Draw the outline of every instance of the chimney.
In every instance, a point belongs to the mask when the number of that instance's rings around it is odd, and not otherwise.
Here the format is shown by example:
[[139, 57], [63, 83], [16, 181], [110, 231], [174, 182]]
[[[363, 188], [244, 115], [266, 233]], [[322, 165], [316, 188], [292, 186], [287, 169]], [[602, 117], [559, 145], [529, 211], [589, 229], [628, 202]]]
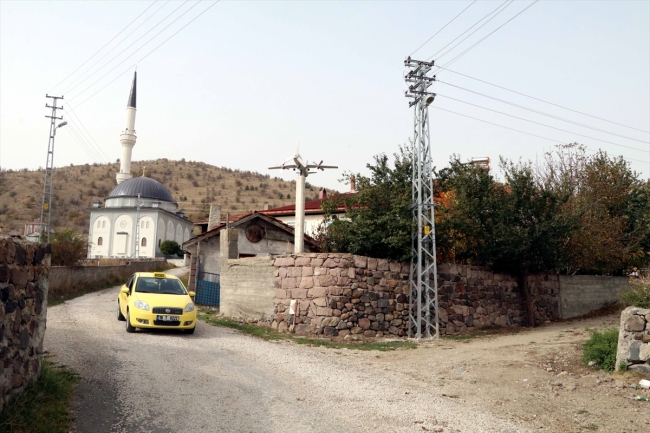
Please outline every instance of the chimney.
[[208, 225], [208, 231], [220, 225], [221, 223], [221, 209], [220, 205], [215, 204], [211, 204]]
[[355, 177], [356, 176], [352, 175], [350, 177], [350, 192], [356, 192], [356, 188]]
[[319, 192], [319, 199], [321, 199], [322, 200], [327, 199], [327, 192], [325, 188], [322, 188]]
[[263, 210], [269, 210], [271, 208], [270, 204], [266, 203], [264, 203], [263, 208]]

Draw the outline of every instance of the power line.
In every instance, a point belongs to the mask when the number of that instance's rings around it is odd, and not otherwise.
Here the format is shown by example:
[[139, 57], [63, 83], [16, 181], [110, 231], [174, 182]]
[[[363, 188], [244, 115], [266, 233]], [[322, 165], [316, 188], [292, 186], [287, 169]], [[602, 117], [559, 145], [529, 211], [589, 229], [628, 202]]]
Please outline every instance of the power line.
[[430, 41], [431, 40], [443, 30], [457, 18], [473, 5], [478, 0], [475, 0], [471, 3], [457, 15], [453, 18], [439, 30], [422, 44], [412, 53], [409, 55], [411, 56]]
[[463, 56], [468, 52], [474, 48], [490, 36], [497, 31], [527, 10], [540, 0], [535, 0], [534, 2], [517, 14], [507, 21], [474, 44], [447, 63], [443, 66], [447, 66], [453, 63]]
[[[76, 118], [83, 129], [88, 135], [90, 137], [89, 144], [93, 144], [94, 142], [94, 147], [103, 158], [106, 161], [111, 161], [108, 157], [104, 152], [102, 148], [96, 141], [84, 124], [72, 108], [69, 110], [64, 110], [66, 113], [71, 114]], [[93, 143], [90, 143], [91, 139]], [[76, 125], [74, 121], [72, 122]]]
[[[169, 14], [132, 43], [125, 48], [119, 53], [80, 82], [70, 88], [66, 89], [65, 93], [71, 91], [86, 81], [105, 67], [145, 36], [168, 18], [187, 3], [190, 0], [185, 0], [179, 7], [175, 9]], [[192, 6], [159, 32], [152, 38], [131, 54], [120, 63], [113, 68], [110, 72], [138, 51], [179, 19], [193, 8], [199, 4], [201, 0], [200, 0]]]
[[[447, 112], [489, 124], [502, 128], [543, 139], [557, 143], [562, 144], [569, 144], [561, 142], [563, 141], [553, 139], [524, 131], [517, 129], [505, 126], [495, 123], [463, 114], [436, 106], [431, 104], [430, 108], [434, 108], [443, 111]], [[648, 161], [634, 159], [622, 157], [625, 159], [630, 161], [634, 161], [638, 162], [647, 163]]]
[[91, 56], [82, 64], [70, 74], [66, 77], [60, 82], [56, 86], [55, 84], [54, 88], [47, 93], [50, 93], [66, 80], [80, 69], [114, 40], [122, 33], [141, 16], [155, 4], [159, 0], [156, 0], [150, 5], [141, 13], [111, 39]]
[[[177, 34], [202, 15], [218, 3], [221, 0], [217, 0], [199, 14], [178, 30], [157, 46], [143, 57], [137, 61], [137, 64], [141, 62], [163, 45]], [[130, 71], [130, 67], [127, 69], [112, 80], [89, 97], [84, 100], [75, 106], [74, 109], [78, 107], [89, 100], [118, 79], [123, 75]]]
[[93, 152], [93, 151], [83, 140], [80, 136], [76, 129], [69, 124], [70, 127], [69, 130], [72, 136], [77, 142], [84, 151], [90, 156], [93, 161], [97, 162], [101, 162], [101, 158], [99, 158], [97, 154]]
[[650, 151], [629, 146], [623, 145], [608, 141], [584, 135], [576, 133], [572, 131], [566, 130], [549, 125], [516, 116], [496, 110], [485, 107], [475, 104], [437, 93], [437, 96], [440, 96], [456, 101], [479, 108], [514, 118], [520, 120], [550, 128], [564, 132], [570, 133], [574, 135], [610, 144], [617, 146], [626, 148], [642, 152], [650, 153]]
[[427, 59], [428, 60], [432, 59], [434, 56], [457, 40], [459, 38], [469, 31], [475, 26], [477, 25], [488, 17], [493, 14], [503, 6], [511, 0], [506, 0], [491, 12], [486, 15], [478, 21], [471, 26], [466, 30], [458, 36]]
[[514, 2], [514, 0], [511, 0], [510, 3], [509, 3], [495, 14], [488, 20], [468, 35], [455, 45], [449, 49], [439, 56], [436, 60], [440, 60], [439, 59], [447, 54], [461, 44], [479, 30], [486, 25], [500, 14]]
[[620, 126], [646, 133], [650, 133], [650, 131], [643, 130], [622, 124], [586, 113], [576, 110], [557, 104], [532, 96], [495, 84], [449, 69], [445, 66], [436, 66], [438, 67], [452, 73], [498, 88], [532, 99], [560, 108], [580, 114], [599, 120], [614, 124]]
[[597, 128], [561, 117], [557, 116], [534, 109], [521, 105], [510, 102], [478, 92], [459, 86], [439, 80], [436, 80], [437, 82], [485, 97], [486, 98], [495, 100], [499, 102], [519, 108], [542, 115], [589, 129], [631, 140], [643, 143], [649, 143], [646, 141], [640, 140], [625, 136], [615, 133]]

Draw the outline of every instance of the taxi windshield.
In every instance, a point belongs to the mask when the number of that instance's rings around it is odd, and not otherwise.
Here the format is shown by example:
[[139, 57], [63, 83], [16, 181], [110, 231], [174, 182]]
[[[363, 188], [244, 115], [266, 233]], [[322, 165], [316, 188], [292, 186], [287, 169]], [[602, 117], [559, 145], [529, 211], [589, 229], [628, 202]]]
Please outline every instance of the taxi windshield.
[[135, 291], [141, 293], [171, 294], [174, 295], [183, 295], [188, 294], [180, 281], [176, 279], [168, 278], [140, 277], [137, 282]]

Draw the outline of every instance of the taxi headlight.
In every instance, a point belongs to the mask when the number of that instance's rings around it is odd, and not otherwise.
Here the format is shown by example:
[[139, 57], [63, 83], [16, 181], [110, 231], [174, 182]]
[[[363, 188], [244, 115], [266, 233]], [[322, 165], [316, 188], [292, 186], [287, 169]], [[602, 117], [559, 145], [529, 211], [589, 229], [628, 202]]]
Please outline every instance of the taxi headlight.
[[185, 308], [185, 312], [190, 312], [194, 311], [195, 307], [193, 303], [188, 303]]
[[139, 300], [134, 302], [134, 307], [141, 310], [149, 311], [150, 309], [150, 308], [149, 304], [143, 301], [139, 301]]

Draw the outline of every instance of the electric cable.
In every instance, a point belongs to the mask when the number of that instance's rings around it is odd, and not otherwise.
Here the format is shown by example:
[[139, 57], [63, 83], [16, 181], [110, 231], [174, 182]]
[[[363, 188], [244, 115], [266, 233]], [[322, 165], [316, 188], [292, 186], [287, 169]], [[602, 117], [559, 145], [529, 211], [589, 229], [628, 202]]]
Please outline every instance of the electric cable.
[[465, 34], [477, 25], [494, 13], [511, 0], [506, 0], [502, 3], [495, 9], [491, 12], [486, 15], [471, 26], [462, 33], [455, 38], [450, 42], [435, 53], [426, 60], [430, 60], [432, 58], [441, 51], [443, 50]]
[[[563, 141], [553, 139], [524, 131], [495, 123], [460, 113], [433, 105], [430, 105], [429, 108], [433, 108], [439, 110], [447, 112], [489, 124], [502, 128], [510, 130], [543, 139], [557, 143], [562, 144], [570, 144], [561, 142]], [[626, 160], [647, 163], [648, 161], [622, 157]]]
[[447, 66], [453, 63], [463, 56], [493, 34], [497, 31], [516, 18], [535, 4], [540, 0], [535, 0], [534, 2], [517, 14], [507, 21], [474, 44], [447, 63], [443, 66]]
[[453, 18], [432, 36], [428, 39], [422, 44], [414, 51], [412, 52], [410, 56], [411, 56], [425, 45], [443, 30], [457, 18], [473, 5], [478, 0], [475, 0], [471, 3], [465, 8], [457, 15]]
[[[221, 0], [216, 0], [216, 1], [174, 33], [157, 46], [143, 57], [135, 63], [139, 63], [145, 59], [168, 41], [185, 28], [194, 21], [218, 3]], [[117, 76], [112, 80], [104, 86], [98, 90], [90, 96], [75, 106], [74, 109], [86, 102], [122, 76], [131, 70], [131, 67], [130, 67]], [[76, 97], [71, 99], [75, 99], [79, 94]]]
[[465, 101], [437, 93], [436, 92], [436, 96], [440, 96], [459, 102], [479, 108], [514, 118], [546, 127], [564, 132], [570, 133], [574, 135], [602, 142], [629, 149], [647, 153], [650, 153], [650, 151], [629, 146], [623, 145], [608, 141], [576, 133], [572, 131], [566, 130], [542, 123], [527, 119], [516, 116], [503, 112], [485, 107]]
[[590, 117], [599, 120], [614, 124], [620, 126], [635, 130], [646, 133], [650, 133], [650, 131], [640, 129], [619, 123], [576, 110], [548, 101], [529, 95], [483, 80], [449, 69], [445, 66], [436, 66], [447, 71], [482, 83], [504, 90], [535, 100], [560, 108]]
[[159, 0], [156, 0], [150, 5], [134, 19], [125, 27], [103, 46], [92, 55], [82, 64], [70, 74], [66, 77], [60, 82], [56, 85], [47, 93], [53, 93], [53, 90], [57, 88], [61, 84], [66, 81], [66, 80], [80, 69], [114, 40], [122, 33], [141, 16], [155, 4]]
[[559, 120], [589, 129], [608, 134], [647, 144], [649, 141], [640, 140], [597, 128], [561, 117], [557, 116], [524, 106], [478, 92], [459, 86], [436, 79], [436, 82], [460, 89], [472, 93], [509, 105], [532, 112]]
[[[103, 155], [105, 161], [109, 161], [108, 156], [104, 152], [101, 146], [97, 142], [85, 126], [82, 121], [73, 109], [67, 110], [69, 109], [64, 109], [65, 113], [73, 115], [77, 120], [90, 139], [88, 143], [92, 145], [94, 143], [93, 149], [94, 147], [102, 157]], [[84, 136], [85, 138], [85, 133]]]
[[[154, 29], [168, 18], [186, 4], [190, 0], [185, 0], [179, 7], [174, 10], [164, 18], [119, 53], [80, 82], [76, 84], [72, 87], [65, 90], [62, 94], [68, 93], [86, 81], [91, 77], [108, 65], [132, 46]], [[121, 64], [147, 44], [192, 9], [199, 4], [202, 0], [200, 0], [192, 6], [164, 28], [148, 41], [124, 59], [122, 62], [115, 66], [116, 67]], [[99, 78], [102, 79], [105, 75]], [[114, 69], [113, 67], [109, 73]]]
[[93, 153], [81, 139], [77, 132], [73, 126], [69, 124], [69, 128], [65, 128], [70, 132], [72, 137], [76, 140], [79, 145], [91, 158], [94, 162], [100, 162], [101, 160], [97, 155]]
[[511, 5], [515, 2], [512, 0], [488, 20], [468, 35], [455, 45], [436, 58], [436, 62], [442, 57], [449, 53], [482, 28], [495, 18]]

